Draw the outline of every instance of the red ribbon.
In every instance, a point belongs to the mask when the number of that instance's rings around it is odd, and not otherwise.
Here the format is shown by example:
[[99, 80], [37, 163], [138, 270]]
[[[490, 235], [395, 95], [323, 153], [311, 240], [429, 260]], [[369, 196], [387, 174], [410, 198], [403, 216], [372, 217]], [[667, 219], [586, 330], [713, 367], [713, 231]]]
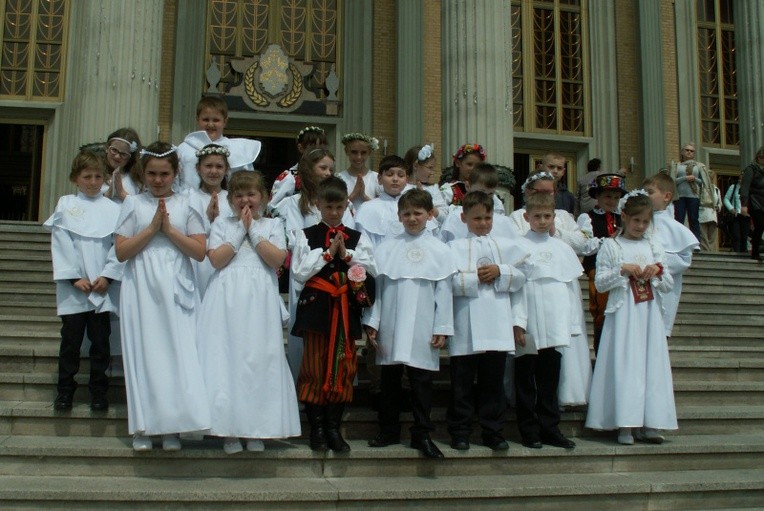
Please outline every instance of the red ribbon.
[[339, 226], [329, 228], [326, 234], [325, 243], [325, 247], [329, 247], [333, 238], [334, 238], [337, 233], [341, 234], [344, 240], [349, 240], [349, 235], [345, 231], [345, 225], [337, 225]]
[[608, 236], [612, 237], [616, 229], [616, 222], [615, 215], [610, 212], [605, 212], [606, 225]]

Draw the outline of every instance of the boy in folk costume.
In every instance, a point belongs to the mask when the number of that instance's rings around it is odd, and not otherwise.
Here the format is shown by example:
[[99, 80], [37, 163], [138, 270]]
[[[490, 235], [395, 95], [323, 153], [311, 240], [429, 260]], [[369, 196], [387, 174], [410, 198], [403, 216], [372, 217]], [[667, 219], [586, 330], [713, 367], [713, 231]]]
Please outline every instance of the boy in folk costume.
[[[583, 233], [599, 246], [605, 239], [613, 237], [621, 226], [620, 216], [616, 211], [620, 198], [626, 193], [624, 178], [617, 174], [603, 174], [596, 177], [590, 186], [588, 192], [589, 196], [596, 201], [595, 207], [591, 210], [580, 215], [577, 222]], [[605, 317], [604, 316], [608, 296], [607, 292], [599, 293], [594, 284], [596, 261], [596, 253], [587, 255], [583, 259], [583, 267], [589, 281], [589, 310], [593, 318], [594, 326], [594, 344], [595, 356], [598, 351]]]
[[291, 270], [294, 280], [305, 284], [297, 302], [295, 322], [291, 333], [304, 339], [304, 350], [297, 385], [298, 399], [304, 403], [310, 427], [310, 445], [312, 450], [324, 450], [328, 448], [336, 452], [346, 452], [351, 449], [341, 436], [340, 427], [345, 404], [352, 401], [354, 380], [357, 368], [355, 340], [362, 338], [361, 309], [372, 305], [374, 294], [374, 278], [366, 279], [367, 272], [373, 277], [376, 273], [371, 244], [367, 237], [360, 232], [342, 225], [342, 219], [348, 204], [347, 189], [343, 181], [335, 177], [329, 177], [318, 185], [318, 205], [321, 215], [321, 222], [298, 232], [294, 245]]
[[443, 458], [443, 454], [430, 438], [434, 426], [430, 418], [433, 374], [439, 370], [440, 349], [445, 345], [445, 337], [453, 334], [453, 308], [451, 286], [451, 277], [456, 271], [449, 249], [425, 227], [435, 214], [431, 195], [424, 190], [412, 189], [405, 193], [398, 202], [399, 218], [406, 232], [386, 238], [375, 250], [378, 271], [377, 284], [377, 298], [373, 307], [365, 312], [363, 321], [370, 341], [377, 349], [377, 362], [381, 367], [381, 400], [379, 414], [380, 433], [368, 443], [372, 447], [383, 447], [400, 442], [401, 379], [405, 368], [410, 384], [411, 406], [414, 417], [414, 424], [411, 429], [411, 447], [419, 450], [427, 458]]
[[[492, 235], [493, 214], [493, 199], [486, 193], [476, 191], [467, 193], [462, 202], [462, 218], [469, 231], [468, 237], [448, 242], [458, 270], [452, 278], [454, 301], [454, 334], [449, 344], [452, 394], [447, 416], [452, 449], [467, 450], [476, 406], [482, 431], [483, 444], [495, 451], [506, 450], [509, 446], [503, 437], [504, 413], [506, 406], [503, 384], [506, 355], [514, 351], [513, 326], [527, 328], [526, 298], [522, 288], [525, 282], [525, 274], [514, 266], [524, 261], [529, 254], [514, 242]], [[473, 395], [473, 384], [477, 376], [477, 395]]]

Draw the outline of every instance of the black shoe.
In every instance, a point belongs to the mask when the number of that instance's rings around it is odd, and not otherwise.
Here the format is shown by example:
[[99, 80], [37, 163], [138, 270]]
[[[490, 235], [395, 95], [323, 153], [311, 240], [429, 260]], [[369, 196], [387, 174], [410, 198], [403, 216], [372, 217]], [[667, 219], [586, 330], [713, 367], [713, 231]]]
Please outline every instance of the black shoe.
[[452, 449], [461, 451], [465, 451], [470, 449], [469, 439], [466, 437], [457, 436], [452, 438], [450, 445]]
[[324, 406], [309, 403], [305, 403], [305, 411], [310, 426], [309, 443], [311, 450], [316, 451], [326, 451], [327, 445], [326, 435], [324, 429]]
[[557, 432], [549, 435], [542, 435], [541, 439], [541, 443], [553, 446], [568, 449], [572, 449], [576, 447], [576, 444], [572, 440], [565, 438], [561, 433]]
[[433, 459], [440, 459], [445, 458], [443, 454], [430, 438], [429, 436], [425, 436], [417, 439], [412, 438], [411, 443], [411, 447], [420, 451], [425, 457]]
[[54, 409], [60, 411], [71, 410], [73, 406], [73, 394], [68, 392], [59, 392], [54, 402]]
[[382, 447], [386, 447], [391, 445], [400, 444], [400, 437], [387, 434], [383, 433], [379, 433], [376, 437], [368, 441], [368, 446], [377, 448]]
[[509, 449], [509, 444], [499, 435], [494, 436], [483, 438], [483, 444], [487, 447], [494, 451], [504, 451]]
[[348, 443], [342, 437], [340, 430], [344, 408], [344, 404], [340, 403], [333, 403], [325, 406], [325, 415], [324, 422], [326, 443], [329, 449], [335, 452], [349, 452], [351, 449]]
[[537, 439], [525, 439], [521, 442], [524, 447], [532, 449], [540, 449], [544, 446], [543, 445], [541, 441]]
[[108, 399], [104, 396], [92, 397], [90, 406], [91, 410], [97, 412], [103, 412], [108, 410], [109, 406]]

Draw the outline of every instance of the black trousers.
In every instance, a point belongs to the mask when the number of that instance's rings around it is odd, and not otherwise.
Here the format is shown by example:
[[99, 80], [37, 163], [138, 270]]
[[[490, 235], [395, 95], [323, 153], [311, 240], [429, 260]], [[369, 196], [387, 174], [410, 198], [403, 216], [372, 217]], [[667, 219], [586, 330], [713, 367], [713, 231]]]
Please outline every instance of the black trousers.
[[750, 218], [742, 215], [736, 215], [732, 221], [730, 227], [732, 239], [732, 246], [734, 251], [738, 253], [747, 253], [747, 242], [750, 231]]
[[92, 396], [105, 396], [108, 389], [108, 378], [106, 374], [110, 361], [110, 349], [109, 338], [111, 333], [110, 312], [98, 313], [91, 311], [60, 316], [62, 321], [61, 336], [61, 342], [59, 354], [59, 376], [57, 389], [59, 393], [73, 393], [77, 386], [74, 378], [80, 368], [80, 350], [86, 330], [91, 343], [89, 352], [90, 366], [90, 375], [89, 388]]
[[542, 437], [555, 434], [559, 432], [560, 415], [557, 392], [559, 381], [561, 354], [553, 348], [538, 350], [538, 355], [525, 355], [515, 358], [516, 413], [518, 427], [523, 441], [537, 441]]
[[432, 405], [432, 384], [434, 372], [401, 364], [380, 366], [381, 370], [381, 385], [380, 408], [378, 414], [380, 429], [380, 433], [394, 437], [400, 435], [400, 422], [401, 400], [403, 396], [401, 380], [405, 369], [410, 383], [410, 400], [414, 419], [414, 423], [410, 429], [412, 438], [419, 438], [429, 435], [435, 429], [430, 417]]
[[[506, 356], [505, 352], [490, 351], [485, 353], [450, 357], [450, 366], [452, 392], [450, 405], [447, 414], [448, 430], [452, 437], [469, 437], [471, 432], [476, 400], [478, 417], [484, 439], [502, 435], [506, 402], [503, 384]], [[477, 385], [473, 385], [477, 376]], [[472, 390], [477, 390], [477, 396]]]
[[749, 213], [753, 224], [753, 228], [751, 232], [752, 257], [757, 257], [761, 255], [760, 252], [761, 239], [764, 232], [764, 210], [758, 209], [749, 209]]

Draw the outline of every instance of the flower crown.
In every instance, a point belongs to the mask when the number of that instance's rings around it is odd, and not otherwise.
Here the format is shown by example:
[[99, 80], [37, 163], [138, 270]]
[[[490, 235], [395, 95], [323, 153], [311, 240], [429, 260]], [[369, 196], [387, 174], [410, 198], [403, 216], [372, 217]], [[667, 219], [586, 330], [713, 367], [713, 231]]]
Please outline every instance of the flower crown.
[[230, 151], [226, 147], [215, 145], [208, 145], [195, 152], [196, 158], [201, 158], [208, 155], [221, 155], [227, 158], [230, 156]]
[[323, 128], [316, 126], [307, 126], [302, 129], [299, 132], [296, 138], [299, 143], [300, 140], [306, 133], [313, 132], [324, 134], [325, 132]]
[[379, 148], [379, 142], [377, 138], [358, 132], [354, 132], [352, 133], [348, 133], [344, 135], [341, 140], [342, 144], [345, 145], [352, 141], [359, 140], [367, 143], [370, 147], [373, 152]]
[[141, 149], [139, 153], [139, 157], [144, 158], [142, 157], [148, 156], [158, 158], [164, 158], [177, 151], [177, 146], [171, 144], [171, 148], [167, 151], [163, 153], [156, 153], [149, 151], [145, 149]]
[[538, 172], [529, 176], [526, 180], [521, 187], [521, 192], [524, 193], [529, 185], [537, 181], [542, 180], [549, 180], [553, 181], [554, 179], [551, 173], [544, 171]]
[[420, 162], [423, 162], [434, 156], [433, 155], [433, 150], [432, 146], [428, 144], [423, 146], [419, 151], [416, 159]]
[[476, 144], [467, 144], [463, 145], [458, 149], [456, 153], [452, 155], [454, 163], [465, 158], [468, 155], [474, 153], [478, 155], [482, 161], [485, 161], [487, 154], [484, 148], [480, 144], [474, 143]]
[[107, 144], [112, 141], [115, 140], [120, 141], [128, 145], [129, 147], [129, 151], [130, 153], [134, 153], [137, 149], [138, 147], [136, 142], [134, 141], [129, 141], [123, 138], [119, 137], [113, 137], [107, 141]]
[[620, 199], [618, 205], [618, 212], [622, 211], [626, 204], [629, 199], [640, 196], [644, 196], [649, 197], [649, 194], [643, 189], [639, 188], [629, 192]]

